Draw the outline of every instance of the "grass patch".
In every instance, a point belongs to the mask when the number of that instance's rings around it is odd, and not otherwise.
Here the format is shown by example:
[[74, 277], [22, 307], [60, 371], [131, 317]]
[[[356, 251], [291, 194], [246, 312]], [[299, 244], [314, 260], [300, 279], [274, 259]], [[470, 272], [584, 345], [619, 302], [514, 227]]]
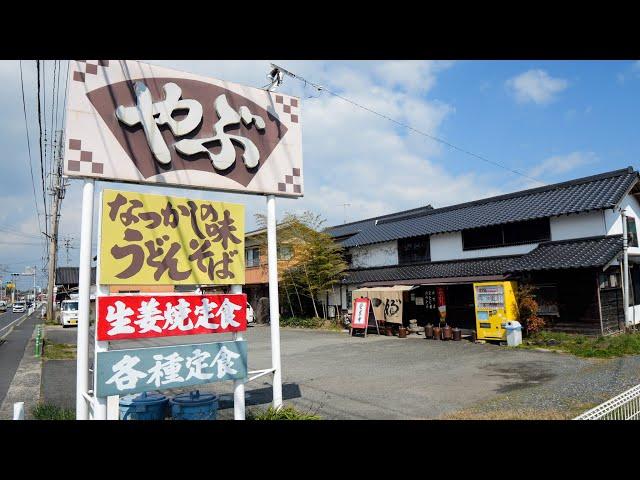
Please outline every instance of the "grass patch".
[[507, 406], [504, 408], [497, 408], [483, 409], [482, 406], [473, 406], [443, 415], [440, 419], [451, 420], [570, 420], [589, 410], [600, 403], [572, 401], [569, 405], [558, 408], [537, 409], [529, 407]]
[[76, 420], [75, 410], [63, 408], [50, 404], [38, 404], [33, 408], [32, 413], [33, 417], [37, 420]]
[[460, 410], [444, 416], [441, 418], [447, 420], [566, 420], [574, 418], [573, 413], [554, 410], [515, 409], [504, 409], [506, 410], [488, 411], [483, 412], [479, 411]]
[[589, 337], [589, 336], [556, 332], [552, 332], [542, 331], [523, 340], [522, 348], [543, 348], [554, 350], [567, 352], [580, 357], [597, 358], [609, 358], [630, 355], [640, 354], [640, 333], [633, 333], [608, 336]]
[[61, 344], [45, 341], [43, 357], [48, 360], [59, 360], [76, 359], [76, 344]]
[[310, 412], [302, 412], [291, 406], [282, 406], [279, 410], [275, 410], [272, 406], [265, 410], [261, 409], [257, 409], [249, 411], [247, 416], [247, 420], [322, 420], [320, 416]]
[[280, 317], [280, 326], [284, 327], [301, 328], [335, 330], [342, 330], [342, 327], [334, 320], [327, 320], [316, 317], [309, 318], [301, 317]]

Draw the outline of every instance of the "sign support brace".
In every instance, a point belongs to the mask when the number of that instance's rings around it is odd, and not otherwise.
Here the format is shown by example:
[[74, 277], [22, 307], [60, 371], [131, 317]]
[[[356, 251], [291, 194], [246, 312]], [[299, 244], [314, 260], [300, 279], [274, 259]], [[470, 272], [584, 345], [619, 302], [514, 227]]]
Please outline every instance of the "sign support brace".
[[89, 378], [89, 341], [90, 307], [91, 259], [91, 250], [94, 204], [94, 179], [84, 181], [83, 189], [81, 223], [79, 278], [79, 309], [77, 333], [77, 365], [76, 388], [76, 420], [89, 420], [89, 406], [84, 396], [88, 392]]
[[276, 411], [282, 407], [282, 379], [280, 345], [279, 307], [278, 288], [277, 253], [275, 199], [275, 195], [267, 195], [267, 232], [268, 254], [269, 290], [269, 301], [271, 345], [273, 376], [273, 407]]

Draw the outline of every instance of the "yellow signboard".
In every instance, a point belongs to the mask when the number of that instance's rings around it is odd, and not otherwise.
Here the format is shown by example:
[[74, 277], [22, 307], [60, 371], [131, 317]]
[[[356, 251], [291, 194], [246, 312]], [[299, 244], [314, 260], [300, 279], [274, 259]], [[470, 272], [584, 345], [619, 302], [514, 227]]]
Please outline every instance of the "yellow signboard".
[[195, 200], [177, 197], [110, 190], [103, 190], [100, 253], [100, 284], [107, 285], [127, 284], [131, 285], [170, 284], [245, 284], [244, 233], [244, 206], [222, 202]]

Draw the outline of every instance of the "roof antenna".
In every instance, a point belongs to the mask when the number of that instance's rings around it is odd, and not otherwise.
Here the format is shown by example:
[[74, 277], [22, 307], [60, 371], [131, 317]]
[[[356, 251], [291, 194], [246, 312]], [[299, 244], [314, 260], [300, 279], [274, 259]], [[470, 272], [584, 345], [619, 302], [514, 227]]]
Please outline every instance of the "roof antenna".
[[347, 222], [347, 218], [346, 207], [352, 205], [349, 203], [338, 204], [341, 205], [342, 205], [344, 209], [344, 219], [343, 224], [346, 224]]

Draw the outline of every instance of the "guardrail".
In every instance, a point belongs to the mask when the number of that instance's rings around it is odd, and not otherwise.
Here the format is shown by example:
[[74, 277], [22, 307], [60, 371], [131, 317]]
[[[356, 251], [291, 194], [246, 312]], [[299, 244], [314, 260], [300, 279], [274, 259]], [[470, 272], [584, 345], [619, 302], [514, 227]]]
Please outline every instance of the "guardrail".
[[640, 420], [640, 385], [637, 385], [588, 411], [575, 418], [574, 420]]

